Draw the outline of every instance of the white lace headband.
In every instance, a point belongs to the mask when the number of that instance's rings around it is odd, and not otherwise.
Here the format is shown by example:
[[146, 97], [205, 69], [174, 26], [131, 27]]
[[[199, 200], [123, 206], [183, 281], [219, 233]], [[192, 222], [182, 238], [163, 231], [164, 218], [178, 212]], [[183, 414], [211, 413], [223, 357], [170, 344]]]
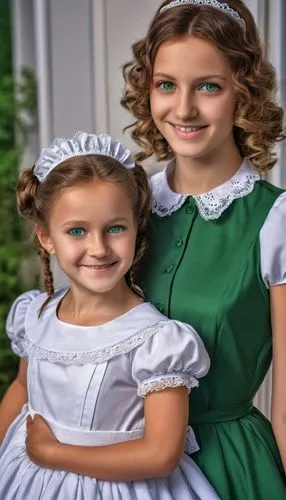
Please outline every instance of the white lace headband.
[[185, 5], [208, 6], [220, 10], [231, 17], [240, 24], [244, 27], [245, 23], [237, 11], [233, 9], [226, 3], [221, 2], [217, 0], [174, 0], [160, 9], [160, 14], [172, 8]]
[[124, 146], [118, 141], [105, 134], [98, 135], [85, 133], [86, 132], [77, 132], [74, 137], [69, 139], [63, 138], [56, 138], [49, 147], [43, 149], [35, 165], [33, 172], [40, 182], [43, 182], [47, 176], [57, 165], [70, 158], [78, 156], [93, 155], [105, 155], [113, 158], [120, 162], [125, 168], [130, 169], [134, 168], [135, 164], [131, 151]]

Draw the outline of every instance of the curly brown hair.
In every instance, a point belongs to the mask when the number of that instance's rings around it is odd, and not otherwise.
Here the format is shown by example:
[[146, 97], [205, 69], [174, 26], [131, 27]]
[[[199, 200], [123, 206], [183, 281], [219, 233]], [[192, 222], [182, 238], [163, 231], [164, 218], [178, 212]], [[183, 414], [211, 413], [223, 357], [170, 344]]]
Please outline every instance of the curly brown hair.
[[[136, 284], [136, 273], [138, 265], [147, 247], [146, 232], [150, 203], [150, 191], [147, 177], [143, 168], [137, 163], [133, 169], [127, 169], [118, 161], [108, 156], [102, 155], [74, 156], [62, 162], [49, 173], [44, 182], [40, 182], [34, 174], [34, 167], [23, 171], [20, 175], [17, 186], [16, 194], [18, 211], [23, 218], [30, 222], [33, 226], [37, 225], [43, 228], [48, 228], [49, 214], [57, 197], [61, 191], [89, 180], [98, 179], [119, 185], [124, 189], [127, 197], [131, 200], [134, 217], [137, 227], [137, 234], [135, 254], [132, 266], [126, 277], [127, 283], [138, 295], [143, 296], [142, 292]], [[34, 239], [38, 248], [43, 268], [45, 290], [49, 300], [54, 293], [53, 276], [50, 267], [50, 256], [40, 244], [35, 235]]]
[[275, 101], [273, 96], [276, 89], [276, 81], [275, 70], [265, 56], [256, 25], [251, 12], [241, 0], [228, 0], [228, 5], [239, 13], [245, 24], [245, 27], [218, 8], [214, 16], [214, 8], [207, 5], [184, 5], [160, 13], [161, 8], [171, 1], [167, 0], [161, 4], [152, 21], [146, 37], [132, 45], [133, 60], [124, 65], [123, 74], [125, 81], [125, 88], [121, 103], [137, 120], [127, 128], [132, 128], [131, 136], [143, 150], [136, 155], [136, 160], [141, 161], [155, 154], [159, 161], [173, 158], [173, 153], [167, 142], [158, 130], [153, 121], [150, 109], [150, 89], [155, 58], [160, 45], [168, 40], [182, 38], [191, 35], [213, 43], [226, 57], [233, 71], [233, 85], [236, 98], [236, 110], [234, 120], [234, 136], [237, 146], [242, 157], [249, 157], [254, 167], [265, 172], [273, 167], [277, 159], [274, 146], [285, 138], [283, 123], [283, 110]]

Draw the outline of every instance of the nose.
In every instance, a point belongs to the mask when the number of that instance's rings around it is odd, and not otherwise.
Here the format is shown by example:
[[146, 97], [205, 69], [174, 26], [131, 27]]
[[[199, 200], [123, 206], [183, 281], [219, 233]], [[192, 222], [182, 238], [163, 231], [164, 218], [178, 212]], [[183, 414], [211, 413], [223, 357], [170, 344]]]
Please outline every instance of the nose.
[[110, 249], [107, 243], [107, 239], [101, 234], [100, 234], [89, 235], [87, 252], [89, 256], [92, 256], [98, 258], [96, 259], [101, 259], [105, 257], [110, 253]]
[[199, 113], [195, 96], [193, 92], [189, 88], [185, 88], [178, 92], [177, 96], [176, 109], [176, 113], [177, 119], [183, 122], [193, 118], [197, 117]]

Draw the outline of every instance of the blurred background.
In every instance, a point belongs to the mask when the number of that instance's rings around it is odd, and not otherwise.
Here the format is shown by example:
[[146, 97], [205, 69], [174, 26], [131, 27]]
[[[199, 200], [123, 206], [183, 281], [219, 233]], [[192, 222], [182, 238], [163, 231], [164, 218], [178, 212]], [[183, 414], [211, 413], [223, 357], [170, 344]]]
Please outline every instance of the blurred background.
[[[131, 58], [131, 43], [143, 36], [150, 20], [162, 0], [0, 0], [0, 215], [1, 219], [0, 244], [0, 398], [15, 372], [17, 361], [11, 352], [5, 332], [5, 319], [9, 308], [15, 297], [28, 288], [37, 287], [37, 266], [34, 260], [30, 261], [28, 239], [25, 228], [20, 224], [15, 207], [15, 183], [19, 168], [32, 167], [41, 149], [49, 144], [54, 137], [69, 137], [79, 130], [98, 133], [107, 132], [136, 150], [128, 134], [123, 134], [123, 128], [132, 122], [132, 118], [119, 106], [123, 88], [122, 65]], [[286, 33], [283, 29], [286, 21], [286, 0], [246, 0], [256, 19], [270, 59], [276, 68], [280, 90], [279, 98], [283, 106], [286, 102]], [[279, 151], [280, 161], [269, 178], [275, 184], [286, 188], [286, 170], [285, 153], [283, 145]], [[270, 373], [255, 401], [265, 414], [269, 416], [271, 389], [271, 373]], [[160, 167], [153, 161], [147, 161], [146, 169], [151, 172]], [[55, 269], [57, 286], [64, 282], [64, 277]]]

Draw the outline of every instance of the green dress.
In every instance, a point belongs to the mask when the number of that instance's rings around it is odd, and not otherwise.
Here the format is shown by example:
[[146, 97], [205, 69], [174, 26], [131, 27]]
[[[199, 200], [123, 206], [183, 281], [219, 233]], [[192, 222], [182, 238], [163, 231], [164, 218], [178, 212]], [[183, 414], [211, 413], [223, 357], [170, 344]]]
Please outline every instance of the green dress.
[[[159, 310], [171, 318], [191, 324], [203, 339], [211, 359], [211, 367], [208, 375], [201, 380], [199, 389], [192, 391], [190, 401], [190, 422], [195, 432], [201, 450], [193, 457], [205, 475], [223, 500], [286, 500], [286, 479], [270, 423], [253, 405], [253, 399], [266, 374], [271, 362], [271, 331], [269, 293], [266, 281], [268, 274], [277, 274], [277, 266], [270, 262], [263, 277], [261, 267], [261, 232], [269, 213], [282, 196], [284, 200], [284, 221], [286, 217], [286, 198], [281, 190], [262, 180], [246, 160], [232, 179], [206, 195], [195, 197], [181, 196], [171, 192], [168, 186], [166, 172], [156, 174], [151, 181], [154, 199], [152, 215], [149, 228], [149, 250], [142, 266], [141, 281], [147, 296]], [[284, 274], [280, 281], [278, 276], [269, 279], [286, 283], [286, 262], [284, 262]], [[264, 246], [268, 236], [275, 247], [275, 227], [273, 235], [264, 234]]]

